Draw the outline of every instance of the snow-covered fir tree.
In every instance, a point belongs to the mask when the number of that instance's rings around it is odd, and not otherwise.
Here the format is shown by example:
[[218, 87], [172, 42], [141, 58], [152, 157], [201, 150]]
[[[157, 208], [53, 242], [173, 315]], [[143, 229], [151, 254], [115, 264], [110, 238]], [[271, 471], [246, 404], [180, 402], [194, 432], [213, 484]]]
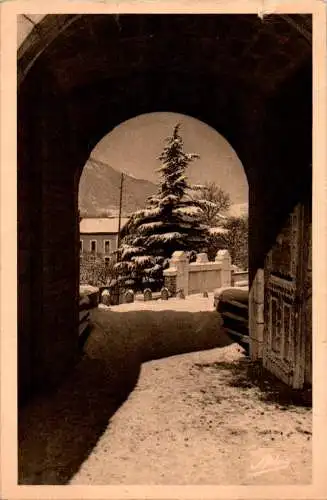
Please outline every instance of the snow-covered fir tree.
[[137, 211], [130, 219], [125, 229], [125, 234], [118, 252], [119, 262], [115, 265], [120, 280], [124, 286], [130, 286], [137, 289], [154, 284], [159, 288], [163, 282], [163, 269], [167, 267], [169, 259], [174, 251], [179, 250], [190, 252], [198, 252], [206, 250], [208, 234], [208, 226], [203, 223], [203, 213], [199, 203], [187, 195], [188, 191], [194, 189], [187, 184], [186, 171], [190, 163], [197, 159], [199, 155], [184, 152], [183, 141], [179, 131], [181, 125], [177, 124], [174, 129], [172, 136], [166, 139], [166, 145], [162, 153], [159, 157], [161, 164], [159, 171], [161, 178], [157, 194], [149, 198], [145, 209]]

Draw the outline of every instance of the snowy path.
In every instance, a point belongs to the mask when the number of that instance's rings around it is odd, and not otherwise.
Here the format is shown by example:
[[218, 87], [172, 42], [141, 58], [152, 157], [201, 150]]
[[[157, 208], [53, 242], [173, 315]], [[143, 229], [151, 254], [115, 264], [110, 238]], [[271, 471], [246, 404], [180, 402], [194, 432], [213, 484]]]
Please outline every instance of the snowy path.
[[212, 298], [188, 300], [120, 305], [107, 312], [99, 311], [94, 314], [96, 326], [86, 346], [86, 354], [72, 375], [54, 396], [35, 402], [22, 415], [20, 429], [21, 442], [20, 483], [31, 484], [289, 484], [311, 482], [311, 409], [293, 406], [253, 384], [248, 376], [251, 365], [236, 345], [230, 343], [221, 330], [220, 316], [212, 310]]
[[238, 374], [234, 372], [234, 363], [243, 358], [235, 345], [224, 348], [195, 353], [149, 362], [143, 365], [137, 386], [128, 399], [114, 416], [92, 453], [72, 480], [70, 484], [282, 484], [310, 482], [310, 451], [311, 443], [310, 410], [295, 408], [287, 410], [270, 403], [261, 402], [255, 389], [230, 385], [242, 378], [242, 370]]

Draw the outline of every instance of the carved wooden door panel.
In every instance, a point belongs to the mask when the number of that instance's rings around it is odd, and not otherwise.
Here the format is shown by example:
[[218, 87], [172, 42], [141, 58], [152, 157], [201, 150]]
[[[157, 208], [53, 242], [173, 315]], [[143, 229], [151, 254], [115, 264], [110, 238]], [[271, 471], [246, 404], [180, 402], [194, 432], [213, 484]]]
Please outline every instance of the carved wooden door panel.
[[303, 245], [304, 209], [303, 205], [298, 205], [290, 215], [283, 230], [278, 236], [276, 244], [267, 256], [265, 264], [265, 301], [264, 305], [265, 317], [263, 360], [264, 366], [287, 384], [295, 388], [301, 388], [304, 382], [305, 368], [304, 341], [302, 325], [303, 319]]

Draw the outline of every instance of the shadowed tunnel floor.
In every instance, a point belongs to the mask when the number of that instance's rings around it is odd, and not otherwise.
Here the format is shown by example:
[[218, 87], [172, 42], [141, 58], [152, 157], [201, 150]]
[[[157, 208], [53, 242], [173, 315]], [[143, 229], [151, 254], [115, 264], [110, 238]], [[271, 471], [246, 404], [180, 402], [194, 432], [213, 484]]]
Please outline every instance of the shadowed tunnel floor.
[[[310, 409], [300, 408], [288, 412], [285, 405], [276, 409], [276, 397], [261, 403], [255, 388], [245, 382], [248, 370], [246, 359], [239, 348], [232, 344], [221, 328], [221, 317], [214, 311], [191, 312], [171, 310], [121, 310], [117, 307], [110, 311], [95, 310], [92, 314], [94, 327], [85, 346], [85, 354], [70, 376], [56, 393], [38, 399], [22, 410], [19, 419], [19, 484], [163, 484], [250, 483], [263, 478], [250, 479], [244, 471], [253, 443], [259, 450], [274, 445], [283, 454], [288, 447], [294, 454], [292, 468], [280, 476], [282, 481], [310, 481]], [[286, 432], [278, 435], [283, 442], [274, 437], [280, 423]], [[260, 419], [261, 424], [255, 423], [255, 418]], [[246, 412], [248, 417], [239, 421]]]

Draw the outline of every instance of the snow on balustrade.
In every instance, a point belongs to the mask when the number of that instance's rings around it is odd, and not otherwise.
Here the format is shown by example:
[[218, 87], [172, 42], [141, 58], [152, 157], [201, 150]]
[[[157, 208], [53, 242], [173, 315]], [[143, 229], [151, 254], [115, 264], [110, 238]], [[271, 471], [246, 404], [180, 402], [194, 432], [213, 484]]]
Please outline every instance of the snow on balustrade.
[[[226, 249], [218, 251], [214, 262], [210, 262], [206, 253], [201, 253], [197, 254], [196, 262], [190, 263], [186, 253], [181, 251], [175, 252], [170, 260], [170, 267], [164, 271], [165, 282], [171, 291], [176, 294], [177, 290], [183, 290], [185, 295], [196, 294], [206, 292], [211, 292], [219, 287], [231, 286], [232, 268], [230, 255]], [[175, 290], [171, 290], [172, 284], [172, 278], [174, 278], [174, 286]]]

